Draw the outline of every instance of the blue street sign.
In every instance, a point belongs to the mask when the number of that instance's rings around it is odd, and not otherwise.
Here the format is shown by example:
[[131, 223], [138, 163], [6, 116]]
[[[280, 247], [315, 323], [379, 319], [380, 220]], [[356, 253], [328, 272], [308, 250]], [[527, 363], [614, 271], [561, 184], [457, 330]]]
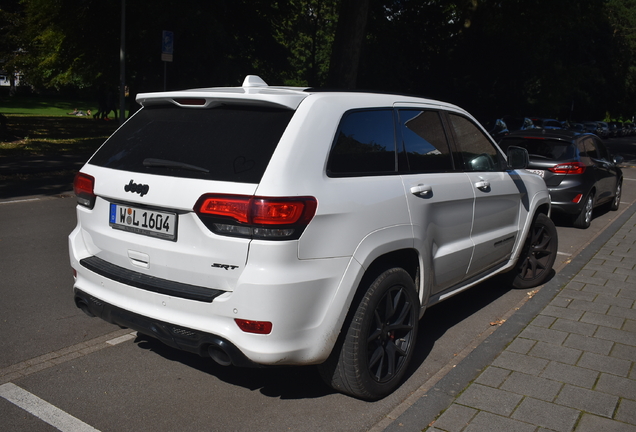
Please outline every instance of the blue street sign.
[[163, 31], [162, 38], [162, 55], [161, 57], [162, 61], [166, 61], [173, 62], [174, 40], [174, 33], [171, 31]]

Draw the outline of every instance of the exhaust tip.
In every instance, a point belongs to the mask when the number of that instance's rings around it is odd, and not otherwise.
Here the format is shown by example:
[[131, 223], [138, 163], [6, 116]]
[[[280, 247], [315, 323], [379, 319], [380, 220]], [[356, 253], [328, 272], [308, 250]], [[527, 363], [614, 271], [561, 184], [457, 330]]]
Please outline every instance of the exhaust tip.
[[217, 345], [210, 345], [208, 348], [208, 354], [214, 361], [223, 366], [230, 366], [232, 363], [231, 359], [227, 352]]
[[75, 297], [75, 302], [76, 306], [82, 310], [87, 316], [91, 317], [95, 317], [95, 315], [94, 314], [90, 312], [87, 302], [83, 299], [79, 297]]

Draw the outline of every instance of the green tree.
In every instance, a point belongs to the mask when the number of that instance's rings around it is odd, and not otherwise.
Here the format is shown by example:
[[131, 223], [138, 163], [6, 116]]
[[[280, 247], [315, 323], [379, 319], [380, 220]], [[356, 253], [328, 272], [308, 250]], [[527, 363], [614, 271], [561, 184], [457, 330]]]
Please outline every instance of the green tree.
[[24, 10], [24, 26], [19, 36], [22, 48], [16, 62], [28, 83], [36, 87], [57, 88], [71, 87], [81, 88], [91, 84], [94, 78], [111, 73], [117, 69], [117, 63], [112, 65], [103, 60], [119, 54], [119, 26], [112, 23], [119, 23], [119, 9], [108, 2], [101, 2], [89, 0], [23, 0]]
[[608, 79], [613, 90], [609, 92], [609, 96], [617, 105], [607, 110], [614, 113], [613, 117], [617, 119], [632, 120], [636, 112], [636, 0], [607, 0], [606, 4], [607, 18], [611, 40], [609, 57], [612, 65]]
[[[257, 74], [272, 84], [353, 87], [415, 93], [456, 103], [477, 114], [489, 117], [507, 114], [551, 116], [567, 119], [600, 118], [608, 111], [612, 117], [630, 118], [636, 110], [636, 0], [416, 0], [221, 0], [204, 2], [189, 0], [127, 0], [126, 81], [132, 92], [163, 90], [164, 79], [169, 89], [192, 87], [239, 85], [246, 74]], [[27, 83], [37, 87], [64, 89], [88, 89], [103, 85], [115, 86], [119, 83], [120, 2], [92, 0], [7, 0], [0, 12], [0, 30], [4, 43], [1, 49], [6, 64], [21, 70]], [[160, 59], [161, 34], [164, 29], [175, 32], [174, 62], [164, 63]]]
[[7, 0], [0, 10], [0, 39], [3, 43], [0, 46], [0, 68], [9, 76], [10, 84], [10, 94], [15, 94], [16, 90], [16, 75], [19, 71], [16, 65], [16, 58], [20, 51], [21, 47], [21, 41], [19, 37], [23, 24], [23, 19], [22, 9], [19, 0]]
[[283, 72], [283, 81], [284, 85], [305, 86], [324, 86], [327, 80], [330, 63], [330, 58], [335, 32], [335, 28], [338, 21], [338, 8], [339, 0], [291, 0], [284, 6], [287, 12], [279, 23], [274, 23], [274, 29], [277, 41], [287, 49], [289, 68]]
[[456, 49], [466, 21], [470, 19], [473, 3], [464, 1], [446, 1], [438, 0], [420, 1], [398, 0], [372, 0], [370, 4], [369, 27], [363, 52], [359, 79], [360, 87], [414, 93], [447, 100], [446, 89], [447, 76], [446, 65]]

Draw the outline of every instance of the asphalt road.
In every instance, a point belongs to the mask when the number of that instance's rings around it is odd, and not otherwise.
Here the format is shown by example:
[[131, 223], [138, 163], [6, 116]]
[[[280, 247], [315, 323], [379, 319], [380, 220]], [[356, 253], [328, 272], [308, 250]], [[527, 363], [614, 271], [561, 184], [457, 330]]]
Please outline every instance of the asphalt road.
[[[378, 402], [364, 402], [333, 392], [321, 382], [314, 367], [247, 369], [220, 366], [207, 359], [174, 350], [97, 319], [90, 319], [74, 306], [72, 299], [72, 273], [68, 263], [67, 236], [75, 225], [74, 198], [65, 192], [52, 196], [14, 197], [0, 201], [0, 367], [0, 430], [50, 431], [54, 430], [147, 431], [181, 430], [268, 431], [378, 431], [377, 423], [388, 415], [395, 417], [456, 364], [498, 326], [490, 324], [506, 318], [533, 294], [523, 290], [512, 290], [493, 279], [429, 309], [420, 324], [418, 350], [405, 384], [392, 395]], [[560, 242], [557, 271], [621, 213], [597, 212], [589, 230], [578, 230], [561, 223], [558, 227]], [[626, 157], [623, 209], [636, 200], [636, 170], [635, 139], [614, 140]], [[9, 400], [21, 401], [19, 406]]]

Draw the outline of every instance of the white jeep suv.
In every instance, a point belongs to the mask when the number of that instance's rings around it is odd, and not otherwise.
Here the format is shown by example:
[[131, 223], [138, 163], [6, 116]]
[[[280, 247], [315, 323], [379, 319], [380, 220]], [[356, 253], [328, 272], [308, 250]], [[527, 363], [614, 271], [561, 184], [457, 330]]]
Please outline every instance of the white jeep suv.
[[256, 76], [248, 76], [241, 87], [140, 94], [136, 99], [143, 107], [105, 142], [75, 177], [78, 225], [68, 237], [76, 303], [85, 313], [154, 337], [175, 348], [209, 356], [222, 365], [248, 366], [317, 364], [324, 380], [336, 390], [367, 400], [382, 398], [399, 386], [415, 348], [417, 325], [426, 308], [494, 275], [508, 271], [507, 281], [518, 287], [538, 286], [548, 278], [556, 253], [558, 235], [549, 217], [551, 200], [542, 178], [524, 170], [528, 154], [521, 148], [510, 148], [507, 159], [471, 115], [454, 105], [409, 96], [351, 92], [326, 92], [300, 88], [272, 87]]

